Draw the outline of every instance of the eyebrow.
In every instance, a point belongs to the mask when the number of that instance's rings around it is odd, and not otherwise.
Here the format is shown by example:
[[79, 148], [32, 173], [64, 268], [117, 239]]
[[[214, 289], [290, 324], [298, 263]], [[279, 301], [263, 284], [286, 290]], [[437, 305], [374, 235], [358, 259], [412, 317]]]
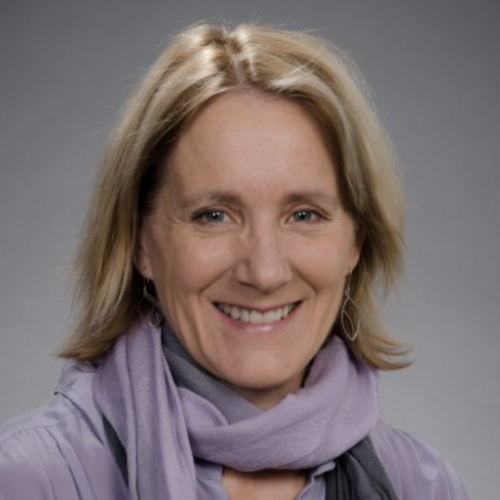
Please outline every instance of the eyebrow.
[[325, 193], [324, 191], [314, 190], [307, 190], [303, 191], [299, 191], [291, 193], [286, 198], [286, 202], [291, 204], [303, 202], [314, 202], [329, 205], [331, 209], [340, 207], [341, 204], [338, 196]]
[[191, 209], [201, 204], [221, 203], [226, 204], [241, 204], [242, 202], [240, 196], [230, 192], [216, 189], [217, 190], [212, 190], [204, 191], [182, 199], [180, 205], [184, 209]]
[[[229, 191], [223, 190], [215, 189], [210, 190], [184, 198], [181, 202], [181, 207], [185, 209], [191, 209], [202, 204], [206, 204], [219, 203], [233, 205], [245, 205], [240, 195]], [[296, 191], [288, 194], [283, 203], [292, 205], [296, 203], [311, 202], [329, 205], [330, 209], [335, 209], [341, 206], [340, 198], [336, 195], [327, 194], [323, 191], [317, 190], [306, 190], [302, 191]]]

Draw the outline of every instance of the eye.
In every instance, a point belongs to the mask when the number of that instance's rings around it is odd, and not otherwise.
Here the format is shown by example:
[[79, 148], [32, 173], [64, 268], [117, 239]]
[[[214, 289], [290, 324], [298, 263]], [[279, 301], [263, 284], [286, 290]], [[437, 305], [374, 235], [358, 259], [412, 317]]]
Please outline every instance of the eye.
[[218, 224], [222, 223], [229, 222], [229, 217], [225, 211], [219, 210], [214, 210], [210, 209], [208, 210], [204, 210], [195, 214], [192, 219], [203, 224]]
[[307, 209], [303, 209], [293, 213], [292, 218], [293, 222], [300, 222], [311, 223], [318, 222], [325, 219], [318, 211], [314, 210]]

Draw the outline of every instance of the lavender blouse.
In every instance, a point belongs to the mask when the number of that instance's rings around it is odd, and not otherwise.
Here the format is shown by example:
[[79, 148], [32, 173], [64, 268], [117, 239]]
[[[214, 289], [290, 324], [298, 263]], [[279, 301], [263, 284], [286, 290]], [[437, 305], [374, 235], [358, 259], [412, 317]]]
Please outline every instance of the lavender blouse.
[[[129, 496], [124, 480], [108, 442], [101, 415], [95, 404], [92, 389], [95, 370], [90, 364], [69, 361], [64, 367], [60, 382], [51, 403], [31, 413], [0, 426], [0, 500], [127, 500]], [[400, 500], [469, 500], [459, 479], [446, 461], [431, 447], [410, 435], [380, 422], [369, 435], [397, 495]], [[197, 463], [196, 468], [198, 487], [198, 499], [203, 500], [228, 500], [221, 485], [221, 468], [213, 464]], [[311, 471], [309, 480], [298, 500], [324, 497], [324, 473], [336, 466], [333, 462]]]

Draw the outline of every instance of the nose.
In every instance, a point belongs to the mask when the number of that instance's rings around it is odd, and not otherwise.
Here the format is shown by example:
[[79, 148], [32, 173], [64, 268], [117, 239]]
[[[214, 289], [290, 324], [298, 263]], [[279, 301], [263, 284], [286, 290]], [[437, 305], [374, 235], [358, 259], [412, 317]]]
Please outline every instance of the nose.
[[286, 249], [281, 237], [279, 228], [270, 225], [270, 227], [261, 227], [251, 231], [241, 242], [241, 251], [235, 267], [235, 275], [237, 280], [244, 285], [250, 286], [262, 293], [269, 294], [280, 288], [290, 281], [293, 275], [291, 264], [286, 253]]

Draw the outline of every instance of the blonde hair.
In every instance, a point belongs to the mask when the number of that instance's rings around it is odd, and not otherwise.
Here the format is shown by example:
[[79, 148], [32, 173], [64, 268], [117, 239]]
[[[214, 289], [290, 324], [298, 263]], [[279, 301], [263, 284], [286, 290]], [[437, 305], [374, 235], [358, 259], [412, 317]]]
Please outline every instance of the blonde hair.
[[[138, 305], [142, 296], [142, 278], [134, 267], [136, 240], [142, 217], [148, 210], [159, 185], [160, 167], [185, 125], [213, 98], [237, 87], [245, 86], [300, 101], [315, 115], [334, 148], [346, 208], [363, 230], [364, 239], [360, 260], [351, 277], [351, 295], [360, 312], [360, 333], [354, 342], [347, 342], [357, 358], [379, 369], [395, 369], [406, 365], [397, 356], [404, 352], [402, 345], [390, 339], [380, 324], [376, 303], [376, 290], [389, 291], [396, 283], [402, 267], [402, 228], [403, 210], [400, 184], [388, 142], [351, 64], [339, 51], [322, 40], [304, 33], [245, 24], [232, 29], [203, 24], [187, 30], [176, 37], [150, 69], [125, 109], [112, 136], [102, 164], [75, 264], [77, 319], [75, 331], [60, 354], [64, 357], [90, 360], [105, 354], [119, 336], [138, 321], [140, 314]], [[341, 327], [336, 323], [333, 330], [342, 335]], [[357, 311], [348, 310], [352, 317]]]

